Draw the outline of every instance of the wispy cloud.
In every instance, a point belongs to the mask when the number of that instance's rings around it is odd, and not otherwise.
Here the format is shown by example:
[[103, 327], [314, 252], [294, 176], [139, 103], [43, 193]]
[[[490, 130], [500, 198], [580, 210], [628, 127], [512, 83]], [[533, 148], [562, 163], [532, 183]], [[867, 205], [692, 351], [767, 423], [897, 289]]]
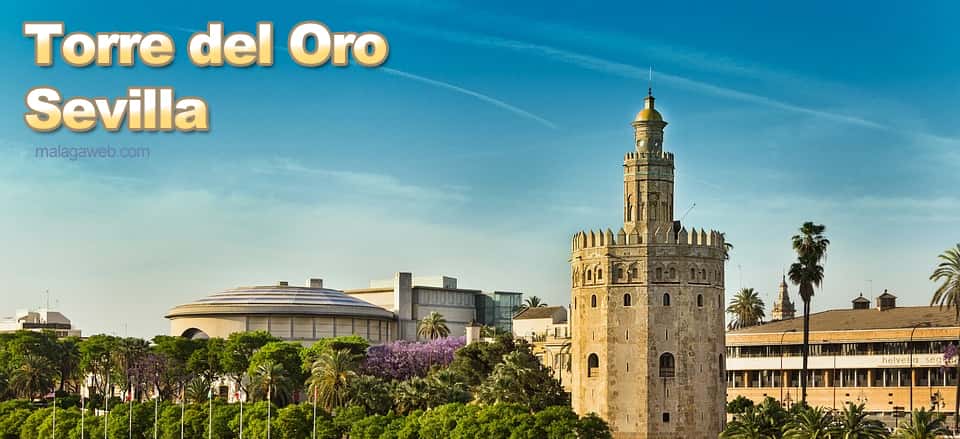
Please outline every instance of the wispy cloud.
[[470, 188], [457, 185], [430, 187], [412, 184], [391, 175], [376, 173], [315, 168], [307, 167], [288, 159], [277, 159], [266, 165], [259, 165], [253, 169], [254, 172], [264, 174], [284, 174], [305, 175], [315, 177], [327, 178], [361, 192], [421, 201], [449, 201], [464, 202], [468, 199], [466, 193]]
[[[483, 93], [450, 83], [392, 68], [384, 67], [380, 67], [377, 69], [391, 75], [418, 82], [439, 88], [469, 96], [522, 117], [539, 123], [551, 129], [557, 129], [557, 125], [541, 116], [535, 114], [511, 104], [502, 100]], [[191, 34], [201, 31], [180, 27], [170, 27], [173, 29]], [[289, 48], [282, 46], [276, 46], [277, 49], [287, 52], [289, 52]]]
[[[640, 67], [543, 44], [459, 31], [453, 31], [423, 26], [414, 27], [395, 23], [390, 25], [407, 32], [443, 39], [452, 42], [491, 48], [499, 48], [528, 53], [586, 69], [631, 79], [647, 80], [649, 73], [648, 67]], [[924, 132], [907, 132], [900, 128], [855, 115], [847, 114], [799, 105], [757, 94], [687, 78], [660, 70], [655, 73], [658, 82], [670, 84], [705, 94], [726, 98], [815, 117], [835, 122], [878, 130], [912, 135], [923, 140], [944, 143], [958, 143], [957, 139]], [[729, 61], [724, 61], [720, 67], [727, 70], [736, 70]], [[698, 63], [703, 64], [706, 60], [700, 59]], [[747, 70], [752, 74], [756, 74], [755, 70]]]
[[380, 67], [379, 70], [392, 75], [401, 77], [459, 93], [470, 96], [520, 116], [537, 122], [551, 129], [556, 129], [557, 127], [554, 123], [542, 117], [490, 96], [452, 84], [418, 75], [396, 69], [384, 67]]

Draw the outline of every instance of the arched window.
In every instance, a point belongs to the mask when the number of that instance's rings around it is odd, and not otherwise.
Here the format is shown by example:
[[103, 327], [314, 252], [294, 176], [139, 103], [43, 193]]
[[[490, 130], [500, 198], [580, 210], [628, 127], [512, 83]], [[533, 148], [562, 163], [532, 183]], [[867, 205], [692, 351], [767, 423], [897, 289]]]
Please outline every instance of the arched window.
[[696, 280], [696, 276], [695, 269], [693, 268], [691, 268], [690, 275], [690, 279], [692, 280]]
[[702, 294], [698, 294], [697, 299], [697, 306], [699, 307], [703, 307], [704, 301], [703, 296]]
[[624, 277], [624, 270], [621, 268], [617, 268], [617, 278], [619, 279], [623, 279]]
[[669, 278], [671, 279], [675, 279], [676, 277], [676, 269], [671, 267], [669, 270]]
[[591, 306], [592, 308], [596, 308], [597, 306], [597, 297], [596, 295], [592, 295], [591, 298]]
[[670, 296], [668, 293], [664, 293], [666, 294], [663, 294], [662, 301], [663, 306], [670, 306]]
[[702, 280], [706, 280], [706, 271], [704, 268], [701, 273], [701, 278]]
[[588, 357], [587, 361], [588, 377], [593, 377], [598, 376], [599, 372], [599, 358], [596, 353], [591, 353]]
[[626, 221], [629, 221], [628, 222], [632, 221], [632, 216], [633, 204], [632, 195], [628, 195], [627, 199], [626, 208]]
[[628, 293], [623, 296], [623, 306], [628, 307], [632, 305], [632, 299], [630, 294]]
[[630, 279], [636, 279], [637, 275], [637, 271], [636, 267], [632, 267], [629, 269], [629, 273]]
[[665, 353], [660, 356], [659, 361], [659, 376], [665, 378], [670, 378], [675, 376], [675, 361], [674, 356], [670, 353]]
[[586, 272], [586, 278], [588, 281], [592, 280], [592, 271], [588, 270]]
[[603, 279], [603, 271], [602, 269], [598, 269], [597, 272], [597, 280], [599, 281]]
[[657, 269], [656, 267], [656, 280], [660, 281], [661, 280], [662, 280], [663, 271], [662, 268], [658, 267]]

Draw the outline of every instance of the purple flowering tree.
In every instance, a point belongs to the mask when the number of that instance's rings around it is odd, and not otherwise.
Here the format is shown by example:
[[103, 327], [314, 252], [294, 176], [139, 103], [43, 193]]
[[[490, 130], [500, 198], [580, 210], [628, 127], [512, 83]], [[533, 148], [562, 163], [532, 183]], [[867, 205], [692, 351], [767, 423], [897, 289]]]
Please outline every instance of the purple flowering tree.
[[455, 351], [465, 345], [465, 337], [448, 337], [426, 341], [399, 341], [377, 346], [372, 346], [368, 349], [366, 358], [361, 367], [362, 373], [386, 379], [405, 380], [414, 376], [421, 377], [425, 376], [433, 366], [448, 366], [453, 360]]

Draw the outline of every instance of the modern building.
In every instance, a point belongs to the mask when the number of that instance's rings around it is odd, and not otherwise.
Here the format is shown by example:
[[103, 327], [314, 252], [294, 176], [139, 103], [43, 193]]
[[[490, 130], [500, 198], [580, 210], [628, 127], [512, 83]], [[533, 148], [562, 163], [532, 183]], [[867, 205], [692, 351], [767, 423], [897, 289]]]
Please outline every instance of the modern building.
[[575, 233], [571, 241], [572, 315], [571, 322], [572, 346], [572, 405], [577, 414], [597, 413], [608, 422], [616, 438], [668, 439], [681, 438], [716, 438], [725, 423], [724, 346], [724, 267], [726, 248], [721, 232], [685, 228], [674, 216], [674, 154], [663, 150], [663, 131], [667, 124], [655, 107], [651, 92], [632, 124], [634, 131], [634, 149], [626, 153], [622, 167], [624, 174], [623, 225], [617, 232], [600, 230]]
[[[810, 405], [840, 410], [848, 402], [866, 404], [866, 410], [894, 424], [894, 415], [922, 407], [953, 415], [956, 386], [956, 359], [944, 362], [944, 349], [957, 341], [960, 329], [954, 309], [926, 306], [897, 307], [895, 295], [885, 292], [873, 302], [861, 296], [853, 300], [850, 308], [810, 314], [810, 340], [807, 400]], [[767, 397], [775, 398], [788, 406], [800, 400], [800, 376], [802, 365], [803, 316], [727, 332], [726, 376], [728, 401], [741, 395], [757, 402]]]
[[[428, 277], [415, 277], [410, 273], [396, 273], [393, 279], [370, 282], [369, 288], [342, 291], [323, 287], [323, 279], [310, 279], [307, 286], [293, 286], [286, 282], [265, 286], [240, 287], [216, 293], [196, 301], [175, 307], [166, 316], [171, 322], [171, 334], [197, 338], [217, 337], [224, 338], [235, 332], [265, 330], [282, 339], [310, 344], [322, 338], [346, 335], [359, 335], [376, 344], [397, 340], [417, 340], [417, 322], [435, 310], [444, 317], [452, 335], [464, 334], [466, 325], [473, 321], [510, 331], [510, 317], [519, 306], [523, 296], [517, 292], [499, 292], [485, 293], [480, 290], [458, 288], [456, 278], [444, 276]], [[505, 324], [502, 315], [507, 315]]]
[[567, 309], [561, 306], [546, 306], [548, 307], [527, 308], [516, 314], [513, 318], [513, 331], [514, 337], [526, 340], [530, 343], [534, 354], [543, 365], [550, 367], [553, 373], [567, 392], [571, 391], [571, 377], [570, 358], [571, 340]]
[[280, 282], [276, 285], [241, 287], [219, 292], [193, 302], [175, 307], [165, 316], [171, 321], [171, 334], [193, 338], [226, 337], [236, 332], [264, 330], [283, 340], [301, 342], [308, 345], [322, 338], [346, 335], [359, 335], [373, 343], [383, 343], [397, 339], [397, 323], [393, 313], [380, 307], [335, 290], [324, 288], [322, 279], [310, 279], [307, 286], [292, 286], [287, 282]]
[[58, 337], [81, 336], [81, 330], [73, 327], [72, 322], [65, 316], [61, 313], [47, 309], [39, 309], [34, 311], [24, 310], [17, 310], [15, 317], [0, 318], [0, 332], [13, 332], [22, 330], [37, 331], [53, 331]]
[[409, 272], [399, 272], [394, 275], [393, 279], [371, 281], [368, 288], [360, 289], [350, 289], [343, 291], [348, 295], [376, 305], [395, 314], [398, 327], [397, 339], [417, 340], [417, 323], [432, 312], [437, 312], [444, 317], [451, 334], [464, 334], [466, 326], [471, 322], [476, 322], [486, 326], [495, 326], [505, 331], [510, 331], [511, 317], [521, 304], [522, 294], [518, 292], [506, 292], [498, 291], [487, 293], [480, 290], [459, 288], [457, 278], [444, 276], [424, 277], [415, 277]]

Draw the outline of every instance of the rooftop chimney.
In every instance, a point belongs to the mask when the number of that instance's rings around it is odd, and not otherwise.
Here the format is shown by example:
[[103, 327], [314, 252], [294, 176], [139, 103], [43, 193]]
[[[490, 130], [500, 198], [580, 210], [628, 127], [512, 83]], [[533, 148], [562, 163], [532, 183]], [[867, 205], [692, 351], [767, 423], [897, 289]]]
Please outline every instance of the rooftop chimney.
[[278, 284], [280, 286], [287, 286], [290, 284], [286, 281], [279, 281]]
[[310, 279], [309, 280], [309, 286], [312, 288], [319, 288], [317, 289], [323, 288], [323, 279], [319, 278], [312, 278]]

